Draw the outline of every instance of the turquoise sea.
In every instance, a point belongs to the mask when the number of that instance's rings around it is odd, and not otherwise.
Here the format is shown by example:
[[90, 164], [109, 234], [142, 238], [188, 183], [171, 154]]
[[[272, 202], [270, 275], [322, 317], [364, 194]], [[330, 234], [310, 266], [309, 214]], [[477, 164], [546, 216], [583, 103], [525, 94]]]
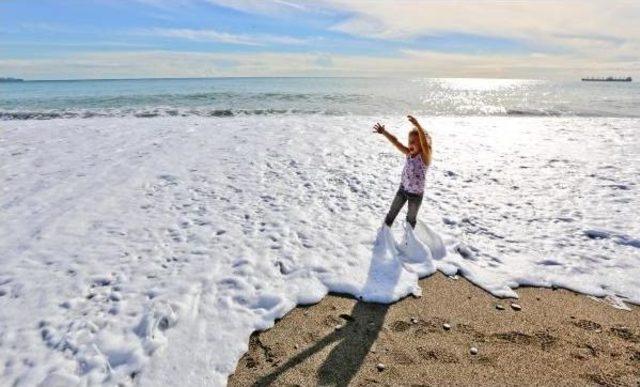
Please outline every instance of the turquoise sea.
[[215, 116], [297, 114], [352, 115], [387, 115], [411, 113], [439, 116], [483, 116], [490, 115], [537, 116], [640, 117], [640, 87], [637, 82], [624, 83], [612, 82], [566, 82], [535, 80], [424, 78], [403, 79], [357, 78], [208, 78], [204, 79], [156, 79], [29, 81], [13, 83], [0, 83], [0, 120], [17, 120], [65, 118], [84, 118], [105, 116], [144, 117], [167, 116]]

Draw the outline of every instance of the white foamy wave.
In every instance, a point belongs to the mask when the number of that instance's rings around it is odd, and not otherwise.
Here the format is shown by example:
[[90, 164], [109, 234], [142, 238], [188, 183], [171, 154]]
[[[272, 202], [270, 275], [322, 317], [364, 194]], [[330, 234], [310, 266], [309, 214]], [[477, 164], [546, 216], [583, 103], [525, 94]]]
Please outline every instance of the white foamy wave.
[[639, 206], [640, 146], [635, 119], [471, 117], [442, 118], [420, 117], [432, 133], [435, 144], [434, 163], [428, 174], [428, 186], [417, 229], [383, 228], [376, 234], [397, 188], [403, 159], [383, 138], [369, 133], [372, 122], [385, 121], [387, 128], [404, 139], [409, 128], [404, 117], [308, 117], [277, 115], [212, 118], [193, 117], [72, 119], [45, 121], [9, 121], [3, 124], [0, 145], [0, 165], [4, 165], [0, 243], [3, 247], [0, 293], [2, 339], [0, 343], [0, 384], [192, 384], [224, 385], [255, 330], [266, 329], [297, 305], [317, 302], [330, 291], [348, 293], [368, 301], [391, 302], [421, 291], [416, 280], [439, 270], [450, 275], [460, 274], [497, 296], [516, 296], [518, 285], [563, 287], [615, 301], [640, 304], [640, 225], [633, 210]]
[[[292, 115], [351, 116], [363, 109], [350, 106], [336, 107], [328, 109], [291, 107], [281, 108], [246, 109], [194, 107], [188, 108], [164, 107], [123, 108], [85, 109], [56, 109], [34, 110], [0, 110], [0, 120], [4, 121], [21, 120], [32, 120], [110, 118], [144, 118], [167, 117], [217, 117], [221, 118], [239, 116], [253, 116]], [[424, 112], [434, 116], [485, 116], [534, 117], [635, 117], [628, 114], [619, 114], [606, 111], [590, 111], [586, 110], [576, 111], [563, 111], [551, 109], [514, 109], [501, 106], [463, 106], [453, 106], [439, 111], [417, 108], [418, 112]]]
[[26, 111], [22, 110], [0, 111], [0, 120], [37, 120], [91, 118], [143, 118], [166, 117], [186, 117], [190, 116], [199, 117], [225, 117], [255, 115], [259, 116], [272, 115], [344, 115], [349, 113], [329, 110], [308, 110], [292, 108], [290, 109], [236, 109], [194, 108], [150, 107], [134, 109], [127, 108], [117, 109], [72, 109], [54, 110], [56, 109]]

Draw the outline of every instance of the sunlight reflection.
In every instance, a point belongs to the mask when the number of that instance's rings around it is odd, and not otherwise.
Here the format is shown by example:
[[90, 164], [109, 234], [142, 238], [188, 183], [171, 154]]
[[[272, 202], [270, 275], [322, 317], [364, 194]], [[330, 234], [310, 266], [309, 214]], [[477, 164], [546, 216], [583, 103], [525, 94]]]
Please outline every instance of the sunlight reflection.
[[516, 79], [463, 78], [422, 78], [413, 80], [416, 84], [421, 85], [421, 101], [425, 109], [443, 112], [447, 111], [451, 114], [476, 115], [496, 115], [508, 114], [520, 106], [527, 106], [528, 94], [545, 81]]
[[502, 79], [480, 78], [436, 78], [429, 81], [438, 84], [441, 88], [451, 90], [487, 91], [495, 91], [507, 89], [519, 88], [544, 83], [544, 81], [537, 80], [517, 79]]

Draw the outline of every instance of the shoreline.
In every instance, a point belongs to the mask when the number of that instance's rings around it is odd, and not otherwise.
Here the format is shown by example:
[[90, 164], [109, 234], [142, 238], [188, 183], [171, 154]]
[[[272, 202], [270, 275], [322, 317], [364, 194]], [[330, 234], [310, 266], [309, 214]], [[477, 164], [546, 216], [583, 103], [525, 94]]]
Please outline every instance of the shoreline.
[[[569, 290], [529, 287], [518, 288], [519, 300], [497, 298], [463, 278], [451, 279], [438, 272], [418, 282], [423, 290], [422, 298], [408, 297], [392, 304], [365, 303], [344, 295], [330, 294], [317, 304], [297, 307], [277, 322], [273, 328], [252, 334], [248, 350], [238, 363], [235, 372], [228, 379], [229, 386], [252, 385], [470, 385], [512, 385], [519, 384], [558, 385], [623, 385], [636, 386], [640, 381], [640, 306], [630, 305], [630, 311], [616, 309], [609, 304]], [[522, 308], [516, 311], [510, 304], [517, 303]], [[477, 354], [471, 354], [472, 347], [477, 349]]]

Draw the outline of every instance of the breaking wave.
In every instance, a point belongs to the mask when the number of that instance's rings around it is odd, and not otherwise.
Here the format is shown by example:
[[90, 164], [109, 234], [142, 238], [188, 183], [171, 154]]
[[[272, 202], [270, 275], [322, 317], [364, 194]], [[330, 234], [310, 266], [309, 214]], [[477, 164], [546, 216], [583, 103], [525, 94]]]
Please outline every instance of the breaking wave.
[[150, 109], [122, 110], [118, 109], [68, 111], [64, 110], [58, 111], [0, 111], [0, 120], [38, 120], [61, 119], [89, 118], [102, 117], [131, 117], [138, 118], [171, 117], [179, 116], [186, 117], [190, 116], [205, 117], [224, 117], [258, 115], [307, 115], [311, 114], [334, 115], [342, 115], [338, 112], [316, 110], [284, 109], [190, 109], [154, 108]]
[[[81, 119], [107, 117], [123, 117], [142, 118], [165, 117], [219, 117], [289, 115], [315, 115], [338, 116], [360, 115], [359, 112], [350, 112], [346, 110], [332, 109], [227, 109], [208, 108], [163, 108], [117, 109], [51, 110], [0, 110], [0, 121], [17, 120]], [[426, 111], [422, 113], [434, 116], [494, 116], [537, 117], [628, 117], [628, 115], [619, 115], [607, 112], [564, 112], [556, 110], [509, 109], [501, 111], [456, 111], [446, 110], [438, 112]]]

